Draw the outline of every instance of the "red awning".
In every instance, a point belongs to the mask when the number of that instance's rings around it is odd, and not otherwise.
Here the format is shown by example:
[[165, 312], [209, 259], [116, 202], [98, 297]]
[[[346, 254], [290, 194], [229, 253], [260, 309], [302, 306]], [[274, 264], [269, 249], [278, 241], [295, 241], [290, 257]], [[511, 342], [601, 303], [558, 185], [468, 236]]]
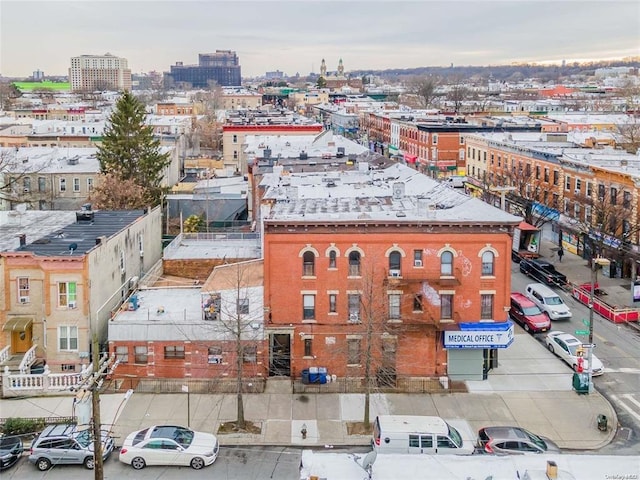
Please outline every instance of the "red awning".
[[417, 159], [417, 156], [413, 155], [409, 155], [405, 154], [404, 157], [405, 161], [409, 162], [410, 163], [415, 163]]
[[537, 231], [540, 229], [526, 222], [522, 221], [519, 225], [518, 228], [522, 231]]

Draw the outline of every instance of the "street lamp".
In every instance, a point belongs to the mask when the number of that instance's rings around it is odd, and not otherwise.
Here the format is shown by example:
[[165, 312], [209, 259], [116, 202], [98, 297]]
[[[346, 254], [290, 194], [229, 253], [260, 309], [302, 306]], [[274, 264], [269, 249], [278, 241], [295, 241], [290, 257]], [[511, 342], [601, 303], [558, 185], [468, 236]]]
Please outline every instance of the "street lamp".
[[597, 273], [598, 267], [606, 266], [610, 264], [610, 260], [598, 257], [596, 258], [592, 258], [591, 269], [591, 283], [589, 305], [589, 335], [588, 339], [589, 345], [587, 363], [588, 361], [588, 390], [590, 394], [593, 392], [593, 387], [592, 376], [593, 371], [592, 366], [592, 362], [594, 345], [594, 341], [593, 337], [594, 333], [594, 306], [595, 292], [597, 281]]

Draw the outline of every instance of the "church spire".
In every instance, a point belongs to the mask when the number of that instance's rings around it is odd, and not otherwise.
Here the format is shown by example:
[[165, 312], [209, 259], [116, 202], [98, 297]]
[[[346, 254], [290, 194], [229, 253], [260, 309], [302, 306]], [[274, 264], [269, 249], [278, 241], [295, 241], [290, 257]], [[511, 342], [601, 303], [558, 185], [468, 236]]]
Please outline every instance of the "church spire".
[[327, 70], [325, 59], [323, 58], [321, 63], [320, 70], [320, 76], [324, 78], [326, 78]]
[[344, 74], [344, 69], [343, 62], [342, 58], [340, 58], [338, 66], [337, 71], [338, 76], [343, 76]]

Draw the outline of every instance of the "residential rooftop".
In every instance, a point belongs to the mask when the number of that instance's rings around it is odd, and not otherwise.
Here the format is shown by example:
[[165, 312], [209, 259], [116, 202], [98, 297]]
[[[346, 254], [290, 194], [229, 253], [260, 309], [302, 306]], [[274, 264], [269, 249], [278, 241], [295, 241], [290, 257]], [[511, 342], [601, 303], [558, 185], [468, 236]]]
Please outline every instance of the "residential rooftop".
[[[25, 245], [10, 249], [10, 251], [23, 252], [30, 252], [40, 256], [81, 256], [86, 254], [95, 247], [100, 237], [111, 237], [133, 223], [145, 214], [143, 210], [87, 211], [78, 212], [42, 212], [58, 219], [57, 228], [53, 226], [55, 222], [51, 222], [51, 227], [43, 228], [32, 237], [29, 237], [27, 232], [22, 232], [18, 229], [11, 228], [19, 234], [26, 234]], [[30, 215], [37, 212], [24, 212]], [[48, 221], [43, 215], [43, 221]]]

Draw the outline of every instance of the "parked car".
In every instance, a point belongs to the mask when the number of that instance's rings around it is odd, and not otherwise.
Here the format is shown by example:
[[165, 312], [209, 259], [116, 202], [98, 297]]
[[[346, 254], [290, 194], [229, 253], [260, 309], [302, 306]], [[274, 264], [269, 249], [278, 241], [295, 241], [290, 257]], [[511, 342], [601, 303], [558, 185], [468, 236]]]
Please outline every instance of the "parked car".
[[512, 292], [510, 298], [510, 306], [509, 315], [515, 322], [519, 324], [528, 332], [535, 333], [548, 331], [551, 327], [551, 323], [549, 317], [531, 300], [521, 293], [516, 292]]
[[198, 470], [213, 463], [217, 457], [219, 449], [219, 444], [216, 437], [210, 433], [197, 432], [181, 426], [159, 425], [135, 431], [128, 435], [124, 441], [119, 454], [119, 461], [130, 465], [137, 470], [149, 465], [178, 466], [190, 466], [194, 469]]
[[19, 436], [14, 435], [0, 436], [0, 470], [4, 470], [9, 468], [15, 464], [20, 458], [23, 452], [23, 444]]
[[[582, 347], [582, 342], [572, 335], [561, 331], [551, 331], [546, 335], [545, 342], [549, 350], [563, 360], [575, 370], [578, 371], [578, 349]], [[595, 354], [592, 354], [592, 360], [593, 364], [592, 377], [604, 374], [604, 367], [601, 361], [597, 358]], [[583, 349], [584, 355], [582, 362], [584, 371], [588, 371], [588, 361], [586, 349]]]
[[[76, 424], [48, 425], [32, 443], [29, 459], [40, 471], [47, 471], [52, 465], [71, 464], [82, 464], [88, 469], [93, 469], [95, 464], [94, 453], [94, 441], [90, 430], [79, 430]], [[114, 440], [104, 429], [101, 433], [102, 451], [103, 460], [107, 459], [114, 449]]]
[[541, 283], [534, 283], [526, 285], [525, 289], [525, 295], [544, 312], [548, 315], [549, 319], [554, 321], [559, 320], [570, 320], [572, 317], [572, 313], [561, 297], [547, 286]]
[[547, 438], [535, 434], [521, 427], [507, 426], [497, 426], [495, 427], [485, 427], [480, 429], [478, 433], [478, 447], [487, 453], [500, 454], [553, 453], [559, 453], [560, 449], [554, 442]]
[[520, 272], [548, 285], [552, 285], [563, 286], [567, 284], [567, 277], [555, 269], [554, 265], [547, 261], [539, 258], [535, 259], [523, 259], [519, 265]]

